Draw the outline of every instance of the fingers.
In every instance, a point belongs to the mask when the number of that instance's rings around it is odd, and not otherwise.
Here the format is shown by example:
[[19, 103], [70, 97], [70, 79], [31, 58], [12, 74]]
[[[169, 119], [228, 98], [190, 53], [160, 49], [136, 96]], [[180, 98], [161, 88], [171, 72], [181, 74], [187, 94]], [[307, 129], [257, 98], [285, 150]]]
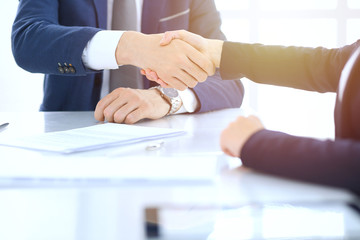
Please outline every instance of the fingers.
[[[178, 67], [173, 71], [170, 70], [175, 68], [172, 66], [168, 66], [168, 69], [161, 69], [164, 71], [157, 73], [161, 79], [169, 85], [179, 90], [184, 90], [188, 87], [192, 88], [196, 86], [199, 82], [204, 82], [207, 78], [209, 74], [212, 74], [214, 67], [211, 61], [204, 55], [194, 48], [188, 44], [180, 40], [176, 40], [176, 42], [174, 41], [171, 46], [163, 47], [166, 48], [170, 47], [167, 51], [172, 55], [172, 64]], [[174, 55], [174, 52], [175, 51], [179, 53]], [[171, 49], [174, 49], [172, 52]], [[185, 87], [182, 86], [185, 84]]]
[[104, 111], [110, 103], [111, 104], [117, 97], [117, 96], [114, 92], [107, 95], [102, 99], [99, 101], [96, 107], [94, 114], [95, 119], [98, 121], [103, 121], [105, 120]]
[[[206, 73], [202, 72], [198, 67], [194, 65], [195, 66], [184, 66], [185, 71], [182, 71], [178, 73], [174, 80], [176, 79], [176, 81], [172, 81], [171, 83], [166, 84], [171, 85], [175, 88], [179, 90], [184, 90], [188, 87], [193, 88], [198, 84], [198, 81], [205, 81], [207, 77]], [[189, 72], [193, 72], [193, 75], [189, 74]], [[205, 78], [205, 80], [202, 79]]]
[[184, 82], [187, 86], [192, 87], [193, 87], [199, 82], [203, 82], [207, 79], [207, 75], [208, 76], [206, 72], [198, 66], [196, 62], [192, 62], [189, 58], [189, 63], [185, 63], [182, 65], [183, 73], [179, 73], [177, 77], [179, 79]]
[[[113, 115], [113, 122], [118, 123], [126, 123], [126, 120], [128, 117], [132, 112], [137, 110], [139, 106], [134, 102], [128, 102], [127, 104], [123, 105], [117, 109]], [[136, 121], [132, 122], [135, 123]], [[139, 118], [138, 120], [140, 120]], [[115, 107], [116, 109], [116, 106]]]
[[220, 140], [220, 144], [223, 151], [227, 154], [231, 156], [240, 157], [243, 147], [250, 137], [258, 131], [264, 128], [259, 118], [255, 116], [243, 117], [245, 116], [240, 116], [234, 121], [229, 124], [226, 129], [224, 129], [221, 135]]
[[106, 120], [109, 122], [133, 124], [144, 118], [156, 119], [160, 118], [164, 116], [169, 112], [170, 106], [168, 102], [161, 96], [158, 90], [154, 89], [143, 90], [126, 88], [118, 88], [101, 100], [98, 104], [96, 108], [95, 115], [96, 119], [101, 121]]
[[137, 106], [138, 101], [136, 100], [136, 96], [128, 93], [132, 89], [118, 88], [113, 91], [113, 92], [109, 94], [100, 101], [99, 102], [95, 110], [95, 119], [102, 121], [106, 120], [106, 121], [110, 122], [123, 123], [126, 118], [128, 114], [137, 109], [138, 105]]
[[144, 116], [144, 112], [142, 108], [138, 108], [128, 114], [124, 119], [123, 122], [126, 124], [133, 124], [145, 118]]
[[154, 81], [158, 81], [159, 79], [159, 78], [156, 73], [157, 72], [152, 71], [148, 69], [147, 68], [146, 75], [149, 75], [151, 80], [152, 78], [153, 80]]
[[153, 81], [159, 84], [161, 87], [166, 88], [172, 88], [174, 87], [168, 84], [157, 76], [156, 72], [153, 71], [149, 69], [141, 69], [141, 74], [146, 76], [148, 80]]
[[228, 132], [227, 134], [228, 130], [228, 128], [224, 129], [226, 130], [223, 130], [220, 136], [220, 146], [222, 151], [227, 155], [233, 157], [235, 157], [233, 153], [231, 152], [229, 148], [230, 148], [228, 141], [229, 142]]
[[[160, 42], [160, 45], [163, 46], [168, 45], [172, 40], [177, 39], [183, 40], [197, 50], [188, 55], [188, 58], [193, 62], [199, 66], [202, 70], [206, 72], [208, 76], [210, 76], [214, 75], [216, 68], [211, 60], [202, 53], [200, 52], [204, 50], [205, 46], [205, 41], [201, 36], [188, 32], [184, 30], [179, 30], [177, 31], [169, 31], [164, 33], [163, 37]], [[198, 79], [197, 76], [192, 76]], [[191, 73], [195, 73], [193, 72], [188, 72]], [[203, 79], [205, 78], [200, 78]]]
[[[170, 86], [179, 90], [184, 90], [188, 87], [195, 87], [198, 82], [202, 82], [206, 80], [208, 75], [213, 74], [214, 70], [213, 64], [206, 56], [184, 41], [176, 39], [169, 45], [163, 47], [159, 46], [160, 35], [152, 36], [154, 35], [147, 35], [145, 39], [145, 45], [141, 54], [145, 57], [138, 59], [138, 66], [139, 66], [145, 69], [150, 69], [156, 72], [157, 76], [150, 77], [153, 81], [157, 81], [161, 84], [166, 83]], [[157, 80], [160, 78], [164, 82], [162, 83]], [[142, 71], [143, 75], [144, 71]]]
[[165, 46], [171, 43], [171, 41], [175, 39], [179, 39], [184, 41], [191, 45], [200, 51], [204, 49], [204, 42], [205, 44], [204, 38], [196, 34], [189, 32], [185, 30], [177, 30], [173, 31], [168, 31], [164, 33], [162, 39], [160, 40], [160, 44], [161, 46]]
[[162, 80], [160, 79], [158, 79], [157, 82], [161, 87], [166, 88], [171, 88], [171, 86]]
[[156, 72], [153, 71], [149, 69], [142, 69], [141, 72], [141, 74], [146, 76], [148, 80], [149, 79], [151, 81], [157, 82], [159, 85], [165, 88], [169, 88], [172, 87], [158, 77], [156, 73]]
[[103, 111], [104, 118], [109, 122], [113, 122], [122, 123], [124, 118], [126, 118], [122, 116], [134, 108], [130, 103], [129, 105], [125, 98], [117, 98], [109, 104]]
[[179, 31], [169, 31], [165, 32], [161, 40], [160, 39], [160, 44], [161, 46], [165, 46], [169, 44], [174, 39], [181, 39], [181, 37], [179, 33], [177, 32]]
[[[149, 80], [157, 82], [159, 85], [165, 88], [174, 88], [184, 90], [188, 87], [194, 88], [197, 85], [198, 81], [191, 75], [186, 72], [183, 71], [179, 72], [178, 76], [177, 78], [173, 77], [171, 81], [173, 85], [168, 84], [157, 76], [156, 72], [152, 71], [148, 69], [144, 69], [146, 70], [141, 70], [141, 74], [146, 76]], [[205, 78], [208, 76], [204, 73], [202, 72], [196, 76], [198, 77]], [[194, 71], [198, 69], [191, 69], [191, 67], [190, 66], [188, 71]], [[179, 80], [182, 79], [184, 80]]]
[[228, 149], [227, 148], [222, 146], [221, 148], [223, 152], [227, 155], [231, 157], [238, 157]]
[[190, 61], [195, 64], [198, 68], [195, 69], [194, 67], [195, 66], [188, 63], [187, 64], [186, 66], [190, 66], [193, 68], [190, 73], [195, 73], [199, 74], [201, 73], [206, 75], [204, 79], [204, 75], [197, 78], [198, 76], [196, 75], [194, 76], [196, 79], [205, 81], [207, 77], [207, 76], [211, 76], [214, 75], [216, 69], [213, 63], [210, 58], [202, 53], [191, 45], [187, 45], [187, 52], [187, 56]]

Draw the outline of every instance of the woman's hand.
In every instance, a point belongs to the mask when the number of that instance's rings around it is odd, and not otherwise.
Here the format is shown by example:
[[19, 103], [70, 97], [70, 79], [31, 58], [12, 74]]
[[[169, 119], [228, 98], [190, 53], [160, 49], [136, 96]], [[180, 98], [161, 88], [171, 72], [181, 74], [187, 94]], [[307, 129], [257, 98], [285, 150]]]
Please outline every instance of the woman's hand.
[[234, 122], [230, 123], [226, 129], [222, 133], [220, 139], [220, 144], [222, 149], [224, 153], [232, 157], [240, 157], [242, 149], [245, 144], [250, 137], [255, 133], [265, 128], [264, 127], [259, 118], [255, 116], [251, 116], [247, 117], [239, 116]]
[[[206, 56], [213, 64], [214, 68], [212, 74], [214, 74], [217, 66], [218, 68], [220, 64], [223, 41], [219, 40], [215, 40], [207, 39], [195, 34], [189, 32], [184, 30], [173, 31], [165, 32], [160, 42], [160, 45], [163, 46], [169, 45], [175, 39], [179, 39], [189, 44], [196, 49]], [[141, 74], [145, 75], [150, 80], [156, 82], [163, 87], [171, 87], [177, 83], [171, 82], [166, 82], [161, 79], [156, 72], [151, 69], [141, 69]], [[178, 81], [182, 81], [179, 78]]]

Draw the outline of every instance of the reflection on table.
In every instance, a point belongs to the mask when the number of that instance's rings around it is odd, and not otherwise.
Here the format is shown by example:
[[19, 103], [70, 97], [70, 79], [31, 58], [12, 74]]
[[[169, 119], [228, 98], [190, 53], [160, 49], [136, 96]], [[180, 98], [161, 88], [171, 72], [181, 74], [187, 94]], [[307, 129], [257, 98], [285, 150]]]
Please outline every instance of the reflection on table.
[[[193, 240], [198, 239], [217, 240], [254, 239], [259, 240], [264, 239], [310, 239], [314, 240], [319, 239], [360, 239], [360, 215], [350, 206], [342, 203], [334, 202], [322, 202], [324, 203], [270, 204], [256, 204], [240, 206], [213, 207], [209, 206], [164, 206], [157, 208], [151, 208], [146, 210], [147, 214], [156, 215], [156, 218], [150, 217], [146, 223], [148, 240], [178, 240], [182, 239]], [[150, 225], [148, 222], [153, 219], [157, 220], [156, 225], [153, 221]]]
[[[115, 147], [75, 154], [63, 155], [18, 149], [0, 146], [0, 165], [20, 160], [27, 162], [27, 170], [36, 170], [45, 166], [36, 164], [39, 161], [59, 164], [67, 162], [69, 170], [74, 168], [77, 160], [82, 159], [84, 169], [96, 158], [98, 166], [104, 166], [107, 160], [120, 161], [128, 157], [138, 160], [149, 161], [154, 164], [140, 164], [139, 169], [152, 171], [156, 165], [151, 159], [159, 158], [179, 161], [177, 171], [188, 171], [204, 173], [207, 164], [185, 161], [190, 158], [209, 159], [216, 159], [216, 171], [210, 181], [189, 180], [185, 178], [175, 182], [164, 179], [157, 181], [140, 179], [132, 181], [115, 181], [111, 178], [103, 179], [54, 177], [40, 178], [36, 176], [13, 179], [0, 176], [0, 239], [23, 240], [76, 240], [116, 240], [120, 239], [133, 240], [143, 240], [147, 238], [144, 226], [146, 208], [157, 207], [160, 227], [155, 225], [159, 231], [161, 239], [248, 239], [255, 238], [276, 239], [286, 235], [303, 239], [315, 233], [315, 237], [322, 235], [333, 239], [352, 233], [358, 234], [358, 229], [353, 230], [352, 226], [359, 224], [358, 219], [353, 211], [341, 204], [356, 201], [356, 197], [344, 190], [288, 180], [254, 172], [242, 167], [240, 161], [223, 155], [219, 146], [219, 136], [222, 130], [244, 111], [237, 109], [230, 109], [200, 114], [171, 116], [155, 121], [142, 121], [137, 125], [181, 129], [187, 131], [187, 135], [166, 140], [164, 146], [154, 151], [147, 151], [145, 147], [131, 147], [121, 148]], [[29, 135], [96, 125], [92, 112], [47, 112], [45, 113], [0, 113], [0, 122], [10, 122], [9, 126], [0, 133], [0, 137]], [[305, 227], [296, 232], [293, 226], [305, 223], [318, 226], [319, 232], [307, 231]], [[201, 219], [193, 225], [193, 214]], [[182, 221], [180, 225], [170, 225]], [[22, 165], [13, 167], [26, 168]]]

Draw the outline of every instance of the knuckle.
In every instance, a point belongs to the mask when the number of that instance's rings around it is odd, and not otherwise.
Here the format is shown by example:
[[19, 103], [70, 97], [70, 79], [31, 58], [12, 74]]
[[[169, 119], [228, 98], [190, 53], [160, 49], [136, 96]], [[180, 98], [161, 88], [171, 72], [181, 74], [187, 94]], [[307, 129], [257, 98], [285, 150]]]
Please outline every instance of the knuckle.
[[149, 101], [143, 101], [141, 105], [144, 107], [142, 108], [149, 109], [153, 106], [152, 105]]
[[177, 54], [174, 59], [174, 60], [178, 67], [179, 65], [184, 65], [185, 61], [186, 63], [187, 61], [188, 60], [186, 56], [182, 54]]
[[207, 77], [207, 74], [205, 73], [201, 73], [200, 75], [199, 82], [203, 82], [206, 81]]
[[245, 120], [246, 119], [242, 116], [238, 116], [240, 117], [237, 117], [236, 121], [233, 122], [233, 124], [237, 124], [237, 122], [241, 122]]
[[104, 98], [98, 102], [96, 106], [95, 110], [98, 111], [105, 108], [105, 99]]
[[102, 121], [101, 115], [96, 113], [94, 113], [94, 116], [95, 120], [100, 121]]
[[212, 64], [211, 63], [210, 74], [210, 75], [214, 75], [216, 72], [216, 67]]
[[197, 84], [197, 82], [195, 81], [191, 81], [193, 82], [190, 82], [189, 86], [190, 88], [194, 88]]
[[180, 87], [179, 86], [179, 90], [183, 91], [187, 89], [187, 87], [183, 85]]
[[123, 117], [121, 113], [120, 112], [116, 112], [114, 115], [114, 122], [118, 123], [122, 123], [123, 121]]
[[113, 120], [112, 115], [103, 115], [105, 116], [105, 120], [109, 122], [113, 122]]
[[133, 124], [137, 122], [133, 114], [128, 114], [130, 115], [127, 115], [125, 119], [125, 123], [129, 124]]
[[123, 90], [123, 88], [118, 88], [114, 89], [111, 93], [111, 94], [120, 95]]

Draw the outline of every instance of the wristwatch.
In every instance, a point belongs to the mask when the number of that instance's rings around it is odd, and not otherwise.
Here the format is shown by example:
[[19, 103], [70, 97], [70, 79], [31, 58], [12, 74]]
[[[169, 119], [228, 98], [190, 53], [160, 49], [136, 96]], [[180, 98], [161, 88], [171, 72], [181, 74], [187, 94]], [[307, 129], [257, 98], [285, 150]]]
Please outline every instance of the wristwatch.
[[171, 106], [169, 112], [166, 114], [168, 115], [172, 114], [176, 112], [180, 109], [182, 105], [182, 101], [177, 90], [173, 88], [164, 88], [160, 86], [156, 86], [152, 88], [155, 89], [157, 89], [159, 92], [162, 98], [164, 98], [170, 105]]

